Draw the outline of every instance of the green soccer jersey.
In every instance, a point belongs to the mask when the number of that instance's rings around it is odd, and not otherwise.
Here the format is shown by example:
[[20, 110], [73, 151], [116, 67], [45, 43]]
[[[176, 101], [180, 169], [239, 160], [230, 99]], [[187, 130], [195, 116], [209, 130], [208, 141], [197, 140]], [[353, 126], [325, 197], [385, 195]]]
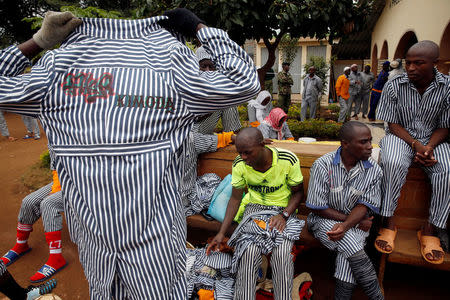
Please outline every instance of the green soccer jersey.
[[290, 186], [296, 186], [304, 180], [300, 168], [300, 162], [296, 155], [289, 150], [267, 147], [273, 153], [272, 166], [267, 171], [263, 173], [255, 170], [244, 162], [240, 156], [237, 156], [233, 163], [232, 172], [232, 187], [242, 189], [247, 187], [248, 192], [242, 200], [239, 210], [235, 218], [236, 221], [241, 221], [245, 206], [249, 203], [253, 203], [270, 206], [274, 206], [287, 207], [291, 194]]

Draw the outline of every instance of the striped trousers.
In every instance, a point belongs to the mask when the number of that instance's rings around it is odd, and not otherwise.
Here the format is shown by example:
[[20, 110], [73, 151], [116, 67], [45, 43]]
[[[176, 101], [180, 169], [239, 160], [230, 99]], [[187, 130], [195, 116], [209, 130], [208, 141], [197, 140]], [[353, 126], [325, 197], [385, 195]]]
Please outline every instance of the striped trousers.
[[61, 191], [50, 195], [52, 183], [49, 184], [30, 194], [25, 197], [22, 202], [19, 214], [18, 221], [23, 224], [33, 224], [42, 216], [43, 223], [45, 232], [49, 232], [62, 230], [62, 216], [61, 214], [64, 210], [63, 200]]
[[[393, 216], [396, 209], [401, 189], [405, 182], [408, 170], [414, 158], [414, 152], [410, 146], [405, 141], [394, 135], [388, 134], [380, 142], [381, 153], [380, 164], [383, 170], [382, 191], [383, 196], [380, 214], [387, 217]], [[450, 143], [443, 142], [434, 149], [434, 155], [438, 163], [430, 167], [422, 167], [431, 180], [432, 189], [431, 202], [429, 212], [429, 222], [439, 228], [445, 228], [450, 210]]]
[[369, 234], [369, 232], [365, 232], [355, 227], [347, 231], [342, 239], [338, 241], [331, 241], [326, 233], [332, 229], [334, 225], [341, 222], [328, 219], [325, 219], [312, 214], [310, 214], [307, 220], [308, 224], [308, 228], [313, 234], [323, 245], [329, 249], [337, 252], [336, 261], [336, 265], [334, 277], [342, 281], [354, 284], [356, 284], [356, 280], [353, 275], [347, 258], [364, 249], [365, 244], [365, 240]]
[[[270, 262], [272, 268], [274, 292], [275, 300], [281, 300], [292, 299], [291, 295], [294, 271], [294, 265], [291, 253], [294, 241], [284, 240], [284, 242], [279, 246], [273, 249]], [[237, 274], [234, 299], [239, 299], [246, 300], [255, 299], [256, 287], [257, 273], [262, 261], [261, 254], [261, 250], [256, 245], [250, 245], [241, 258]]]
[[4, 274], [6, 271], [7, 270], [5, 265], [1, 259], [0, 262], [0, 276]]

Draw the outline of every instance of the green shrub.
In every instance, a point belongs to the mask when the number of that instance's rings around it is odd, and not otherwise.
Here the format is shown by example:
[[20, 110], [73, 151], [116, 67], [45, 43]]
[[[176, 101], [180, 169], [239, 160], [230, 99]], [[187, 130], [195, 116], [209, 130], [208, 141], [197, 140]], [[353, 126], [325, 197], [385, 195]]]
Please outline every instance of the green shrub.
[[339, 113], [340, 110], [340, 106], [336, 104], [331, 104], [325, 109], [331, 110], [332, 113]]
[[294, 119], [290, 119], [287, 121], [290, 129], [295, 138], [297, 139], [300, 137], [313, 137], [318, 139], [322, 139], [337, 140], [339, 131], [342, 125], [331, 120], [326, 121], [323, 119], [310, 119], [303, 122]]
[[291, 104], [291, 106], [289, 108], [287, 116], [288, 116], [288, 119], [300, 119], [301, 105], [299, 104]]
[[40, 163], [42, 168], [45, 168], [50, 169], [50, 158], [49, 151], [47, 150], [40, 155]]
[[242, 122], [248, 120], [248, 116], [247, 103], [243, 104], [238, 106], [239, 117], [242, 125]]

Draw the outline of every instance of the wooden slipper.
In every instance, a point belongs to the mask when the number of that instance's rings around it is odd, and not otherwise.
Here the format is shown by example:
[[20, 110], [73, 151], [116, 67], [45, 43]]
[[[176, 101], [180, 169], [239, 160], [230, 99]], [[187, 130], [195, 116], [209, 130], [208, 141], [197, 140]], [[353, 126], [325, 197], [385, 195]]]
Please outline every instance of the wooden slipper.
[[[377, 250], [382, 253], [389, 254], [393, 252], [394, 248], [394, 241], [396, 237], [397, 232], [397, 228], [395, 226], [395, 230], [391, 230], [386, 228], [381, 228], [375, 241], [374, 245]], [[379, 247], [375, 242], [379, 240], [386, 241], [387, 245], [391, 246], [392, 251], [387, 251]]]
[[445, 253], [440, 245], [440, 240], [438, 237], [432, 236], [423, 236], [420, 229], [417, 233], [418, 241], [419, 239], [421, 253], [424, 259], [428, 262], [432, 264], [442, 264], [444, 260], [444, 255], [440, 260], [432, 261], [434, 260], [429, 260], [426, 256], [426, 254], [430, 253], [431, 255], [433, 250], [442, 251], [440, 252]]

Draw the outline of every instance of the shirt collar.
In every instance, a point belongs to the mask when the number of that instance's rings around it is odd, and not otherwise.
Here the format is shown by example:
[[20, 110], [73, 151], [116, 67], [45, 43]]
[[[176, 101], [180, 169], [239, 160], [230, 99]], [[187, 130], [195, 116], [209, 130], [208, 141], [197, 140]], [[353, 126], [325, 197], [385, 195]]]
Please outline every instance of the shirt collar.
[[153, 31], [162, 27], [158, 23], [158, 21], [168, 18], [165, 16], [157, 16], [150, 18], [133, 20], [119, 19], [95, 18], [82, 18], [83, 23], [73, 31], [77, 33], [89, 36], [112, 39], [128, 39], [137, 38], [149, 35]]
[[[446, 84], [446, 81], [444, 75], [438, 71], [436, 67], [434, 67], [434, 78], [432, 82], [436, 82], [438, 84]], [[402, 74], [399, 79], [400, 81], [400, 83], [408, 83], [410, 82], [406, 72]]]
[[[338, 166], [341, 161], [341, 153], [342, 147], [339, 147], [337, 150], [333, 159], [333, 164]], [[366, 161], [359, 161], [359, 163], [366, 169], [368, 169], [374, 166], [373, 165], [369, 160], [364, 160]]]

